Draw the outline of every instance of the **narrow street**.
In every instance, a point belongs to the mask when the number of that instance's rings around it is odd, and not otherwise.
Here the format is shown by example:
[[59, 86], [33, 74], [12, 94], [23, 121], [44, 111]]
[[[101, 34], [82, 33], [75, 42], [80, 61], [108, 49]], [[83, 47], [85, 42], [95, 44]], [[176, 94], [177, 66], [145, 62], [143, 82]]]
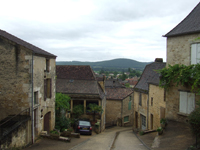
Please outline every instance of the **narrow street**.
[[132, 130], [127, 130], [129, 131], [124, 131], [120, 132], [118, 136], [117, 136], [115, 141], [111, 150], [147, 150], [147, 148], [139, 141], [135, 135], [134, 135]]
[[108, 129], [104, 132], [91, 138], [87, 141], [76, 146], [70, 149], [71, 150], [124, 150], [122, 149], [127, 150], [147, 150], [147, 149], [137, 138], [134, 134], [131, 128], [115, 128], [111, 129]]

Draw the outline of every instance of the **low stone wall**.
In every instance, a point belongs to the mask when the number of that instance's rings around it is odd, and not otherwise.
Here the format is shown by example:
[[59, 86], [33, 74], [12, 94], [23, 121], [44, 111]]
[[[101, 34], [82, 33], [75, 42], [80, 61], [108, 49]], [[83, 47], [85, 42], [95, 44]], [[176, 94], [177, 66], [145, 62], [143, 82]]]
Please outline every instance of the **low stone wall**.
[[26, 146], [27, 144], [28, 146], [27, 139], [27, 127], [26, 123], [22, 124], [18, 127], [19, 128], [14, 129], [14, 131], [7, 135], [1, 142], [0, 149], [2, 150], [14, 148], [21, 148]]

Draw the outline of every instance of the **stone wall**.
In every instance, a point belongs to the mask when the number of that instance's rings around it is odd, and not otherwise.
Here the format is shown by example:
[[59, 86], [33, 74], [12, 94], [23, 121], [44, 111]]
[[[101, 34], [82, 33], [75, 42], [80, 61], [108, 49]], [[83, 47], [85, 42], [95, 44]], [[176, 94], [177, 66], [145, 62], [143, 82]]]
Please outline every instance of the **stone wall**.
[[[134, 107], [133, 112], [134, 110], [134, 119], [135, 117], [133, 125], [134, 130], [139, 130], [137, 129], [141, 130], [142, 126], [141, 125], [141, 115], [145, 116], [147, 118], [147, 106], [148, 94], [144, 93], [141, 93], [142, 105], [139, 105], [139, 98], [140, 92], [134, 91]], [[138, 114], [137, 121], [136, 118], [135, 116], [137, 111]], [[138, 127], [136, 129], [136, 125], [137, 123]], [[147, 126], [147, 120], [146, 121], [146, 128]]]
[[[45, 72], [46, 68], [46, 58], [44, 57], [34, 56], [34, 74], [33, 78], [34, 84], [34, 89], [33, 91], [38, 93], [38, 104], [36, 104], [34, 105], [34, 109], [36, 109], [36, 118], [36, 133], [35, 137], [37, 137], [40, 133], [40, 132], [44, 130], [44, 117], [46, 113], [51, 112], [50, 126], [50, 130], [52, 130], [54, 128], [55, 124], [55, 59], [50, 59], [50, 63], [49, 72]], [[52, 81], [52, 93], [51, 98], [46, 98], [46, 100], [44, 100], [44, 80], [45, 78], [53, 80]]]
[[[175, 37], [168, 37], [167, 40], [167, 65], [172, 65], [179, 64], [190, 65], [191, 63], [191, 44], [200, 42], [200, 40], [196, 40], [196, 38], [200, 37], [200, 32], [199, 34], [195, 34], [179, 36]], [[188, 91], [192, 88], [188, 87], [184, 87], [180, 86], [176, 87], [176, 86], [172, 84], [172, 85], [169, 90], [169, 91], [166, 92], [166, 117], [169, 119], [178, 121], [183, 122], [187, 122], [187, 116], [181, 115], [179, 113], [179, 90], [184, 90]], [[197, 100], [199, 96], [197, 96], [197, 94], [195, 99]]]
[[[123, 112], [122, 117], [122, 126], [129, 126], [133, 125], [133, 105], [134, 107], [133, 100], [133, 93], [128, 96], [123, 100], [123, 105], [122, 103], [123, 107], [123, 111], [122, 109]], [[125, 116], [129, 116], [129, 121], [128, 122], [124, 122], [124, 117], [127, 117]], [[129, 103], [131, 100], [131, 109], [130, 110], [128, 109]]]
[[[163, 118], [165, 118], [165, 114], [166, 113], [162, 114], [162, 109], [164, 110], [166, 107], [166, 103], [165, 98], [164, 89], [159, 87], [158, 85], [149, 84], [149, 118], [148, 125], [149, 129], [158, 129], [156, 128], [160, 127], [160, 120]], [[151, 116], [152, 114], [153, 116], [153, 126], [152, 128]]]
[[199, 37], [200, 37], [200, 33], [198, 34], [186, 35], [174, 37], [168, 37], [167, 40], [167, 65], [172, 65], [179, 64], [190, 65], [191, 63], [191, 49], [190, 47], [192, 43], [195, 43], [200, 42], [200, 40], [194, 40]]
[[21, 47], [7, 40], [0, 38], [0, 115], [0, 120], [12, 114], [16, 114], [25, 109], [30, 107], [31, 85], [31, 60], [28, 58], [31, 58], [31, 53], [23, 47]]
[[28, 127], [29, 129], [28, 124], [28, 122], [22, 124], [12, 132], [5, 138], [3, 140], [1, 146], [0, 144], [0, 149], [4, 150], [5, 149], [22, 148], [28, 145], [31, 142], [28, 138], [27, 140], [28, 135], [26, 134], [28, 134], [27, 130], [29, 130]]
[[121, 114], [122, 109], [121, 106], [122, 101], [120, 100], [106, 100], [106, 123], [114, 122], [115, 124], [117, 123], [117, 119], [122, 117]]

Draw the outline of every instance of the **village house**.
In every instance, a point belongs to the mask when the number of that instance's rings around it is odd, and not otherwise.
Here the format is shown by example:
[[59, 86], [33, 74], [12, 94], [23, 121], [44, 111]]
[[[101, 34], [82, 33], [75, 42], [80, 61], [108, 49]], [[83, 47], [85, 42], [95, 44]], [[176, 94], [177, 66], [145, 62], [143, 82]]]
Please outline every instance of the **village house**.
[[80, 104], [84, 106], [84, 114], [80, 117], [90, 119], [91, 122], [93, 118], [92, 114], [87, 111], [89, 109], [88, 106], [90, 103], [94, 103], [100, 106], [102, 106], [103, 112], [98, 115], [96, 115], [96, 119], [100, 119], [101, 121], [101, 125], [100, 129], [102, 132], [105, 128], [105, 111], [106, 102], [105, 91], [105, 87], [104, 82], [105, 78], [102, 78], [102, 80], [97, 80], [95, 75], [93, 71], [90, 66], [82, 66], [65, 65], [61, 66], [56, 66], [56, 73], [57, 77], [56, 82], [56, 92], [59, 93], [67, 94], [71, 99], [71, 112], [73, 115], [73, 107]]
[[37, 138], [41, 131], [46, 131], [48, 132], [54, 128], [55, 124], [55, 64], [56, 56], [10, 34], [5, 31], [0, 30], [0, 115], [0, 149], [10, 148], [14, 147], [18, 148], [34, 142], [35, 139]]
[[[168, 38], [167, 39], [167, 66], [170, 65], [180, 64], [187, 65], [196, 64], [200, 62], [200, 38], [199, 40], [200, 34], [200, 2], [188, 15], [186, 18], [181, 21], [178, 25], [165, 35], [163, 36]], [[166, 117], [171, 120], [174, 120], [182, 122], [188, 122], [187, 116], [191, 113], [190, 112], [194, 110], [195, 106], [195, 101], [197, 101], [200, 97], [196, 95], [197, 94], [191, 92], [191, 87], [181, 86], [180, 84], [177, 88], [172, 82], [172, 85], [168, 91], [166, 93]]]
[[129, 88], [127, 88], [121, 85], [118, 80], [112, 79], [113, 80], [109, 79], [111, 80], [106, 80], [105, 86], [106, 92], [106, 127], [115, 125], [122, 126], [129, 126], [133, 125], [133, 89]]
[[165, 93], [164, 89], [159, 87], [159, 75], [160, 74], [155, 71], [164, 68], [166, 64], [164, 63], [163, 62], [162, 58], [156, 58], [154, 62], [150, 64], [146, 65], [146, 66], [142, 74], [140, 79], [134, 88], [134, 97], [133, 99], [134, 103], [134, 107], [133, 111], [134, 115], [134, 120], [133, 129], [137, 131], [138, 130], [148, 130], [157, 129], [160, 125], [160, 120], [165, 117], [165, 109], [166, 105], [165, 98]]

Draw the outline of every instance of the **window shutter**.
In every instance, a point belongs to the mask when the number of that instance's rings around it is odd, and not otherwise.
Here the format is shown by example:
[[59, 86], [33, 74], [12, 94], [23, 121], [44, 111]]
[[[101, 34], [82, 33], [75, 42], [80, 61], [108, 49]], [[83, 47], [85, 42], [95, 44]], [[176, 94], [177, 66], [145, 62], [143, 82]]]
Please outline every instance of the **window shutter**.
[[50, 79], [50, 99], [52, 96], [52, 79]]
[[195, 106], [195, 94], [193, 93], [188, 93], [188, 97], [187, 108], [187, 114], [189, 114], [194, 110]]
[[200, 63], [200, 44], [197, 44], [197, 49], [196, 53], [197, 53], [196, 59], [196, 63]]
[[192, 44], [191, 47], [191, 64], [196, 64], [197, 62], [196, 63], [197, 57], [196, 59], [197, 53], [197, 44]]
[[47, 93], [47, 81], [48, 80], [44, 79], [44, 101], [46, 101]]
[[129, 101], [128, 106], [128, 110], [131, 110], [131, 101]]
[[187, 106], [186, 108], [187, 104], [187, 92], [182, 92], [181, 90], [180, 94], [179, 107], [179, 112], [186, 113], [187, 113]]

